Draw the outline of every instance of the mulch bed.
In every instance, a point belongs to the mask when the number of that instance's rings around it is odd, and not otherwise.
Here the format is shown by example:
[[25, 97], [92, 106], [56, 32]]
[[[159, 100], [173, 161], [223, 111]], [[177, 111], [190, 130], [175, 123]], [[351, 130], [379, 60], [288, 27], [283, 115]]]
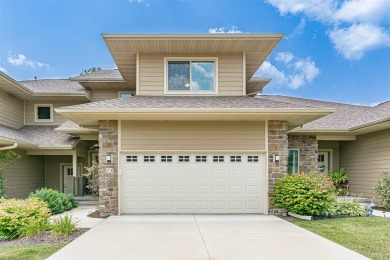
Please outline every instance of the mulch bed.
[[[320, 220], [331, 219], [348, 218], [354, 218], [348, 215], [333, 215], [331, 216], [313, 216], [313, 220]], [[306, 221], [308, 220], [304, 220], [300, 219], [290, 216], [278, 216], [278, 217], [283, 219], [289, 222]]]
[[74, 240], [80, 236], [84, 233], [90, 229], [78, 229], [77, 231], [73, 232], [68, 236], [62, 236], [56, 235], [49, 231], [46, 231], [39, 234], [33, 237], [29, 237], [19, 238], [11, 240], [0, 240], [0, 247], [5, 246], [23, 246], [44, 245], [62, 243], [68, 243]]
[[101, 218], [105, 219], [109, 217], [107, 216], [101, 216], [99, 211], [95, 211], [87, 215], [88, 217], [93, 218]]

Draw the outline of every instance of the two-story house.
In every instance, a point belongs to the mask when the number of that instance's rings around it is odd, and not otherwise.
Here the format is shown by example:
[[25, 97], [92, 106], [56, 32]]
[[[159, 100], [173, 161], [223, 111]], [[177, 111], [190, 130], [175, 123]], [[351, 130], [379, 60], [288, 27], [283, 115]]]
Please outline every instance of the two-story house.
[[[273, 34], [143, 35], [102, 35], [117, 66], [118, 70], [104, 70], [64, 80], [38, 80], [19, 82], [0, 72], [0, 145], [17, 149], [23, 158], [6, 173], [8, 197], [23, 197], [33, 190], [44, 186], [79, 195], [86, 194], [85, 181], [81, 174], [84, 167], [97, 157], [99, 161], [99, 210], [103, 214], [156, 213], [276, 213], [269, 205], [269, 192], [276, 180], [288, 172], [309, 171], [317, 170], [318, 164], [328, 171], [336, 169], [341, 165], [342, 151], [356, 152], [356, 146], [368, 147], [364, 140], [383, 140], [374, 143], [375, 147], [389, 144], [380, 149], [384, 162], [390, 155], [389, 106], [385, 103], [376, 107], [357, 106], [278, 96], [257, 95], [271, 79], [252, 77], [284, 35]], [[342, 115], [352, 115], [353, 110], [356, 116], [366, 110], [369, 115], [355, 124], [356, 120], [345, 120]], [[362, 177], [358, 171], [356, 181], [357, 188]], [[96, 143], [100, 144], [98, 150], [89, 149]], [[348, 155], [345, 163], [354, 164]], [[383, 171], [380, 167], [375, 178]]]

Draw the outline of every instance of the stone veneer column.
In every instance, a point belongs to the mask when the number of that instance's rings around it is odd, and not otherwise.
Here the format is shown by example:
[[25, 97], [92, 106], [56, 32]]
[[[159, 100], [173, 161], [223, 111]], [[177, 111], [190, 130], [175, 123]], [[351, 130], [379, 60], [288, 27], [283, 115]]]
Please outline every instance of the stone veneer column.
[[[101, 216], [118, 215], [118, 121], [107, 121], [99, 121], [99, 167], [98, 171], [99, 175], [99, 211]], [[106, 156], [111, 155], [112, 163], [106, 163]], [[107, 169], [112, 169], [112, 173], [108, 173]]]
[[307, 173], [318, 170], [318, 142], [315, 136], [303, 135], [290, 135], [288, 138], [288, 149], [299, 149], [299, 171]]
[[[275, 182], [280, 178], [284, 176], [287, 172], [288, 141], [287, 130], [288, 132], [288, 127], [287, 122], [283, 121], [269, 121], [268, 124], [268, 176], [269, 192], [272, 192]], [[269, 208], [269, 213], [277, 215], [280, 214], [285, 214], [286, 211], [284, 209], [278, 208], [270, 203]], [[280, 159], [278, 163], [273, 161], [274, 155], [279, 155]], [[270, 195], [270, 201], [272, 199]]]

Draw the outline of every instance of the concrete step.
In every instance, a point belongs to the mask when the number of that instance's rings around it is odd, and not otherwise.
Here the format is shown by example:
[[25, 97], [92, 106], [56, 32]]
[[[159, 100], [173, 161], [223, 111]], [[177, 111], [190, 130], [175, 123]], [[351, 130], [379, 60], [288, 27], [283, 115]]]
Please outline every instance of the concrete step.
[[80, 197], [76, 197], [74, 198], [76, 203], [79, 205], [88, 205], [95, 206], [97, 202], [97, 198], [90, 196], [84, 196]]

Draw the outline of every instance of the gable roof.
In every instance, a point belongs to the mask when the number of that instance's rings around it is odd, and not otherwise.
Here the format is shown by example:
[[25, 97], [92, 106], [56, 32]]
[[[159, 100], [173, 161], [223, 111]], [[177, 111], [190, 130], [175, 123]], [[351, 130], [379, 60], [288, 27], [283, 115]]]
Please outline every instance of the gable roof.
[[[269, 100], [289, 103], [294, 104], [306, 105], [319, 108], [329, 107], [337, 109], [334, 113], [305, 124], [298, 128], [292, 130], [289, 132], [322, 132], [331, 131], [350, 132], [365, 127], [390, 121], [390, 101], [385, 102], [376, 106], [366, 106], [347, 104], [299, 98], [276, 95], [260, 95], [255, 98], [265, 100]], [[390, 123], [383, 126], [386, 127], [390, 127]]]
[[70, 149], [74, 147], [77, 143], [78, 139], [68, 134], [54, 131], [57, 126], [25, 126], [19, 129], [15, 129], [1, 125], [0, 126], [0, 140], [10, 142], [15, 142], [20, 143], [25, 146], [29, 146], [35, 148]]

